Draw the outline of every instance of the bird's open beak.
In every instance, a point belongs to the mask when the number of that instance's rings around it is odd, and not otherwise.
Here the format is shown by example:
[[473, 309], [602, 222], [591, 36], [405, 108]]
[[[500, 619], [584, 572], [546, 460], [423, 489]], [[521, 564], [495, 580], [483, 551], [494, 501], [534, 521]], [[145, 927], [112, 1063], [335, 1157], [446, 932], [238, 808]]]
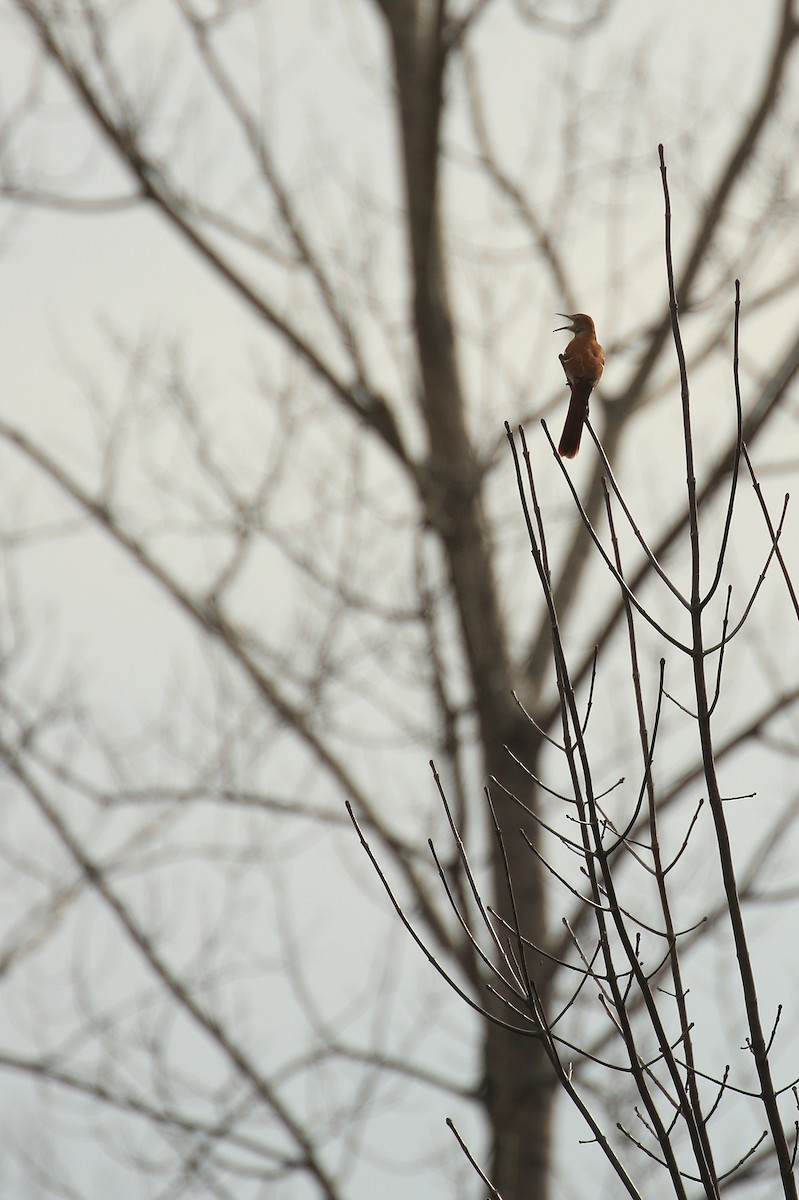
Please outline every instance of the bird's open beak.
[[557, 313], [557, 315], [564, 317], [572, 323], [572, 324], [563, 327], [559, 327], [552, 332], [555, 332], [565, 330], [572, 332], [574, 331], [573, 322], [573, 317], [568, 314]]

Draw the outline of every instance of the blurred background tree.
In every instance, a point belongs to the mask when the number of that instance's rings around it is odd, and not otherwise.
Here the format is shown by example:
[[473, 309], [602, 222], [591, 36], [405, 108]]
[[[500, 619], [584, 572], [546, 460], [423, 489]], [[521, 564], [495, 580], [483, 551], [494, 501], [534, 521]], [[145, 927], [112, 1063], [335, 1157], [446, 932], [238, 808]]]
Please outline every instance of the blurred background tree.
[[[505, 1200], [581, 1194], [597, 1165], [556, 1103], [555, 1082], [540, 1050], [463, 1011], [396, 929], [343, 812], [348, 799], [432, 949], [471, 996], [485, 1003], [485, 968], [445, 902], [425, 842], [444, 822], [426, 762], [433, 757], [484, 884], [501, 907], [506, 878], [490, 835], [481, 788], [491, 776], [546, 812], [528, 772], [557, 786], [547, 737], [558, 723], [547, 614], [536, 591], [502, 421], [526, 422], [553, 544], [553, 592], [576, 680], [587, 688], [596, 646], [607, 668], [594, 698], [594, 730], [611, 786], [637, 741], [636, 711], [612, 662], [624, 608], [587, 553], [588, 543], [537, 420], [560, 426], [566, 406], [554, 312], [590, 311], [609, 360], [591, 418], [658, 555], [678, 572], [686, 539], [677, 373], [670, 347], [656, 142], [666, 142], [675, 208], [677, 289], [697, 402], [697, 467], [710, 529], [733, 458], [732, 277], [743, 278], [742, 377], [746, 434], [768, 481], [796, 469], [794, 376], [799, 365], [796, 15], [785, 1], [729, 26], [729, 10], [625, 3], [381, 0], [344, 4], [3, 2], [0, 137], [5, 286], [2, 533], [3, 583], [2, 1053], [9, 1086], [7, 1194], [122, 1195], [464, 1195], [475, 1183], [443, 1124], [447, 1114], [473, 1135]], [[733, 819], [746, 903], [768, 913], [763, 945], [782, 946], [794, 891], [796, 630], [776, 637], [768, 585], [718, 713], [733, 794], [763, 789], [768, 802], [741, 803]], [[507, 842], [524, 931], [544, 952], [559, 953], [571, 897], [552, 888], [520, 837]], [[696, 799], [698, 747], [681, 734], [677, 705], [662, 784], [665, 818], [682, 795]], [[763, 524], [752, 496], [729, 564], [745, 594], [763, 563]], [[601, 462], [586, 441], [571, 475], [593, 521], [601, 513]], [[685, 863], [688, 910], [716, 912], [718, 883], [700, 856]], [[717, 973], [707, 965], [698, 1003], [714, 1036]], [[544, 999], [558, 995], [559, 975], [542, 952], [537, 985]], [[728, 952], [721, 933], [694, 941], [708, 965]], [[518, 809], [497, 789], [498, 818], [508, 832], [519, 825]], [[797, 981], [786, 964], [766, 989], [781, 1000]], [[629, 578], [644, 597], [654, 585], [644, 556]], [[619, 1092], [596, 1090], [611, 1124]], [[453, 858], [456, 896], [466, 884]]]

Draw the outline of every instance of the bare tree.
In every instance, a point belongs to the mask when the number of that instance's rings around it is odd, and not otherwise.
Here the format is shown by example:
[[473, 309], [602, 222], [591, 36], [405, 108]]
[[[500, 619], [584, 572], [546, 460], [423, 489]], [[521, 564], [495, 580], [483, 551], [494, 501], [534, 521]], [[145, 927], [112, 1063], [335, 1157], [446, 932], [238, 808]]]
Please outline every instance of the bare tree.
[[[539, 779], [534, 782], [562, 802], [561, 819], [551, 823], [516, 796], [523, 817], [532, 817], [550, 848], [541, 852], [522, 830], [522, 840], [539, 863], [581, 904], [569, 921], [556, 967], [573, 982], [548, 1010], [537, 987], [546, 952], [523, 933], [507, 848], [513, 841], [501, 828], [488, 795], [507, 891], [505, 916], [482, 894], [436, 773], [436, 780], [470, 890], [467, 908], [462, 908], [433, 849], [450, 904], [487, 968], [489, 992], [504, 1002], [499, 1016], [484, 1006], [483, 1019], [516, 1034], [519, 1055], [527, 1055], [529, 1044], [543, 1046], [555, 1080], [575, 1105], [626, 1193], [638, 1200], [645, 1194], [606, 1122], [596, 1118], [586, 1098], [584, 1063], [631, 1080], [634, 1099], [617, 1129], [625, 1141], [667, 1172], [670, 1192], [685, 1199], [692, 1183], [709, 1200], [720, 1196], [723, 1182], [749, 1180], [754, 1166], [790, 1200], [798, 1195], [794, 1171], [799, 1143], [799, 1074], [777, 1085], [771, 1061], [784, 1008], [779, 1004], [770, 1032], [766, 1027], [742, 906], [725, 802], [719, 782], [713, 718], [722, 696], [725, 658], [750, 616], [770, 566], [783, 572], [789, 614], [799, 621], [799, 600], [780, 547], [788, 500], [777, 523], [770, 514], [745, 444], [739, 378], [740, 286], [737, 280], [733, 369], [738, 433], [719, 548], [709, 567], [704, 562], [694, 456], [691, 397], [674, 284], [670, 203], [662, 145], [660, 154], [666, 209], [666, 251], [672, 327], [679, 369], [686, 470], [690, 593], [662, 568], [643, 537], [605, 459], [604, 487], [609, 546], [594, 530], [574, 492], [574, 500], [595, 550], [618, 585], [627, 625], [630, 681], [640, 738], [640, 787], [629, 808], [609, 814], [620, 781], [601, 791], [588, 732], [590, 718], [573, 687], [552, 593], [548, 543], [524, 431], [519, 431], [524, 461], [508, 428], [533, 561], [549, 614], [553, 662], [560, 704], [560, 737], [549, 739], [568, 765], [569, 785], [563, 795]], [[701, 830], [702, 801], [684, 820], [685, 830], [671, 848], [661, 829], [662, 802], [657, 781], [663, 706], [671, 701], [695, 725], [717, 852], [723, 902], [716, 911], [729, 919], [728, 965], [720, 969], [732, 992], [740, 989], [740, 1025], [747, 1030], [744, 1044], [711, 1073], [707, 1061], [708, 1040], [691, 1014], [690, 987], [683, 973], [683, 952], [708, 915], [681, 930], [674, 923], [680, 883], [674, 873]], [[739, 469], [744, 460], [763, 511], [767, 550], [765, 564], [736, 620], [732, 620], [732, 586], [728, 586], [721, 619], [713, 610], [733, 536]], [[664, 589], [690, 617], [690, 636], [685, 640], [640, 602], [626, 582], [614, 509], [629, 526]], [[767, 1128], [721, 1168], [714, 1142], [723, 1109], [743, 1097], [762, 1114]], [[664, 649], [652, 716], [647, 715], [638, 647], [638, 625], [654, 630]], [[690, 700], [681, 703], [666, 689], [674, 655], [691, 661]], [[425, 948], [398, 901], [351, 809], [358, 835], [406, 929]], [[586, 1037], [585, 994], [609, 1019], [600, 1048]], [[450, 1122], [455, 1134], [492, 1195], [502, 1199]], [[578, 861], [579, 872], [562, 872], [557, 850]], [[459, 986], [426, 951], [457, 994]]]
[[[2, 7], [30, 63], [1, 115], [0, 186], [9, 203], [114, 218], [141, 208], [237, 303], [265, 343], [251, 393], [221, 400], [198, 359], [169, 338], [129, 339], [110, 327], [120, 384], [90, 387], [79, 455], [5, 415], [0, 438], [47, 483], [31, 527], [12, 510], [5, 519], [6, 628], [2, 755], [15, 809], [2, 840], [4, 890], [13, 900], [3, 939], [3, 981], [23, 1033], [6, 1040], [4, 1068], [45, 1084], [51, 1105], [134, 1168], [159, 1180], [162, 1194], [258, 1195], [304, 1179], [309, 1194], [338, 1197], [374, 1188], [379, 1114], [400, 1090], [431, 1092], [486, 1123], [492, 1181], [506, 1200], [548, 1194], [557, 1081], [540, 1037], [521, 1053], [501, 996], [486, 1018], [452, 1033], [479, 1045], [479, 1068], [461, 1052], [456, 1070], [430, 1060], [423, 1031], [436, 1003], [405, 985], [402, 939], [378, 917], [368, 963], [348, 913], [369, 924], [373, 896], [343, 808], [347, 801], [431, 951], [480, 1009], [491, 967], [443, 897], [424, 839], [441, 828], [435, 793], [411, 786], [410, 760], [435, 757], [457, 829], [477, 849], [481, 885], [501, 911], [512, 879], [519, 937], [540, 950], [534, 989], [544, 1012], [569, 988], [560, 971], [565, 934], [547, 912], [548, 873], [539, 860], [541, 789], [562, 704], [551, 676], [551, 612], [577, 648], [572, 687], [587, 687], [596, 650], [613, 648], [627, 619], [627, 595], [596, 587], [585, 524], [570, 518], [548, 563], [550, 607], [534, 603], [519, 563], [529, 563], [501, 421], [545, 416], [562, 397], [548, 314], [584, 306], [593, 211], [585, 187], [600, 174], [616, 187], [641, 168], [623, 120], [606, 128], [623, 148], [605, 155], [579, 52], [600, 36], [611, 6], [600, 3], [561, 25], [544, 7], [389, 0], [352, 9], [347, 42], [381, 119], [377, 184], [349, 167], [348, 125], [314, 144], [313, 187], [302, 188], [281, 126], [268, 5], [176, 2], [154, 34], [146, 6], [17, 2]], [[747, 314], [773, 319], [796, 291], [792, 103], [790, 76], [799, 29], [791, 3], [782, 2], [756, 96], [727, 149], [710, 156], [686, 126], [676, 155], [700, 202], [675, 270], [674, 306], [697, 321], [687, 359], [695, 377], [723, 362], [729, 324], [729, 259], [747, 266]], [[155, 585], [203, 655], [136, 741], [106, 726], [102, 704], [64, 684], [46, 699], [27, 606], [16, 585], [32, 537], [67, 533], [77, 520], [124, 554], [132, 577]], [[603, 511], [602, 475], [635, 462], [674, 380], [667, 353], [671, 316], [658, 286], [646, 304], [631, 272], [651, 250], [649, 236], [625, 249], [611, 214], [606, 347], [614, 368], [592, 410], [605, 455], [592, 455], [578, 488], [589, 527]], [[558, 166], [544, 170], [540, 138], [522, 170], [505, 153], [492, 38], [563, 47], [563, 115], [552, 139]], [[763, 440], [787, 404], [799, 362], [799, 331], [788, 317], [778, 346], [754, 350], [742, 377], [744, 442]], [[723, 764], [748, 744], [777, 745], [799, 683], [784, 654], [746, 722], [731, 721], [713, 759]], [[697, 507], [721, 514], [739, 435], [728, 405], [710, 413], [714, 452], [699, 462]], [[625, 571], [630, 593], [643, 596], [689, 527], [684, 501], [666, 499], [645, 552]], [[771, 812], [742, 872], [741, 903], [759, 897], [796, 805], [792, 792]], [[677, 741], [661, 804], [695, 791], [702, 757]], [[471, 881], [457, 852], [446, 866], [452, 895], [465, 911]], [[672, 497], [670, 465], [652, 452], [642, 477]], [[559, 505], [566, 494], [553, 463], [538, 490], [542, 503]], [[44, 1181], [65, 1195], [87, 1186], [61, 1163]], [[502, 852], [482, 814], [483, 779], [499, 781], [492, 793]], [[603, 705], [604, 743], [628, 736]], [[84, 166], [60, 183], [49, 153]], [[469, 203], [497, 215], [475, 234]], [[407, 1018], [392, 1017], [390, 994], [410, 997]], [[332, 908], [344, 913], [332, 949], [328, 923]], [[552, 359], [551, 396], [541, 374], [542, 354]]]

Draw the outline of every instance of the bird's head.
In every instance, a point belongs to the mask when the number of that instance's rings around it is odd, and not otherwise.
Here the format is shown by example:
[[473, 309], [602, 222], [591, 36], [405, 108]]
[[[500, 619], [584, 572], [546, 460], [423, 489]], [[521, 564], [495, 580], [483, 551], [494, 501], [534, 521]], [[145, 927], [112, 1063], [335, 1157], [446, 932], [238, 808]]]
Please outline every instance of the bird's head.
[[589, 315], [583, 313], [567, 314], [558, 313], [557, 315], [564, 317], [572, 324], [560, 327], [553, 332], [564, 330], [577, 334], [584, 332], [594, 333], [594, 323], [592, 319]]

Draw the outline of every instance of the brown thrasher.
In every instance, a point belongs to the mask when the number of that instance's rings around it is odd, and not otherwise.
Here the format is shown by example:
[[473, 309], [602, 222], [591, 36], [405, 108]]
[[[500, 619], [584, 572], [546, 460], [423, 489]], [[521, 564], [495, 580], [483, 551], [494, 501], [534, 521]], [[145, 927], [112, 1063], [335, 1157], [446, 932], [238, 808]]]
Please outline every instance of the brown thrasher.
[[585, 313], [570, 314], [556, 314], [567, 318], [572, 323], [557, 330], [565, 329], [574, 334], [564, 352], [559, 355], [571, 393], [569, 408], [558, 448], [561, 457], [574, 458], [579, 449], [584, 422], [589, 412], [589, 398], [592, 390], [602, 376], [605, 359], [604, 352], [597, 340], [593, 319]]

